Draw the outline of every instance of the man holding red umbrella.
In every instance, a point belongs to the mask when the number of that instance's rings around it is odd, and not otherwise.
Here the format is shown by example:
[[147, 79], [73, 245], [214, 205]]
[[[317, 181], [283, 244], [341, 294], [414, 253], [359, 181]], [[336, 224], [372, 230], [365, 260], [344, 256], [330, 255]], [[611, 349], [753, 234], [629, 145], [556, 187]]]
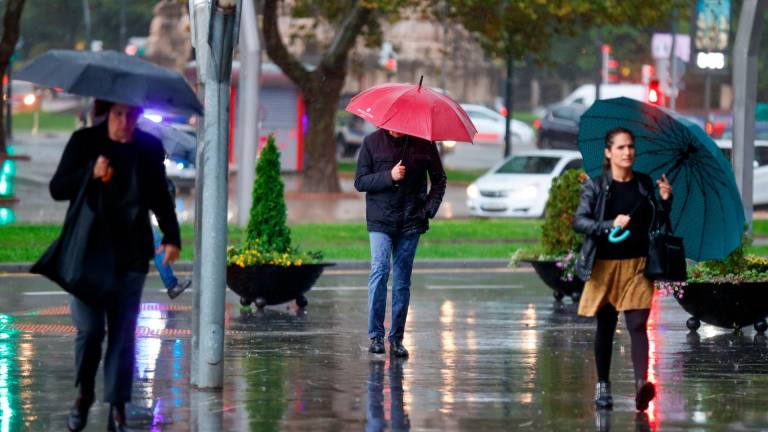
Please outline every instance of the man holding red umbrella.
[[368, 335], [371, 340], [369, 353], [384, 354], [386, 295], [391, 258], [393, 271], [392, 317], [389, 335], [390, 355], [403, 358], [408, 356], [408, 350], [402, 345], [409, 303], [412, 267], [420, 236], [428, 230], [428, 220], [436, 215], [446, 190], [446, 176], [434, 140], [471, 141], [476, 131], [468, 117], [456, 102], [446, 96], [422, 87], [420, 82], [418, 86], [410, 84], [385, 84], [371, 88], [352, 99], [346, 109], [381, 128], [366, 137], [360, 149], [355, 177], [355, 186], [358, 191], [366, 193], [366, 216], [371, 248], [371, 270], [368, 283]]

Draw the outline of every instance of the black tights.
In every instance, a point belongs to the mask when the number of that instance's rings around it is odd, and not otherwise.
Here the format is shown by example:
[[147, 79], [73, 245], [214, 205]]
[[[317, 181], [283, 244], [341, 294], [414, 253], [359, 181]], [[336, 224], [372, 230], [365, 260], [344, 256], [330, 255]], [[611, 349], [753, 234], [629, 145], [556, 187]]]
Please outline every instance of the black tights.
[[[618, 318], [618, 313], [612, 305], [606, 304], [597, 312], [597, 329], [594, 346], [598, 381], [609, 382], [613, 340]], [[647, 323], [651, 309], [625, 310], [626, 325], [630, 335], [634, 375], [636, 380], [647, 379], [649, 351], [649, 344], [647, 334]]]

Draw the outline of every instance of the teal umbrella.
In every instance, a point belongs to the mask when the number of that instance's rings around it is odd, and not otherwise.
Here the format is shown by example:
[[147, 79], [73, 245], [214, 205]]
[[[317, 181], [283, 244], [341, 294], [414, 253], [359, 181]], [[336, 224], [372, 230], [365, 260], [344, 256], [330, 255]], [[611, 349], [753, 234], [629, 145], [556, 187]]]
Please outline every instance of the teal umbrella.
[[671, 216], [672, 228], [676, 236], [683, 237], [686, 256], [697, 261], [724, 258], [740, 245], [745, 221], [741, 199], [730, 164], [714, 142], [700, 127], [670, 111], [638, 101], [623, 97], [596, 101], [581, 117], [577, 144], [583, 156], [585, 170], [590, 177], [601, 175], [604, 158], [604, 138], [609, 130], [620, 127], [630, 130], [635, 134], [637, 154], [634, 170], [645, 173], [655, 180], [666, 174], [672, 186], [674, 196]]

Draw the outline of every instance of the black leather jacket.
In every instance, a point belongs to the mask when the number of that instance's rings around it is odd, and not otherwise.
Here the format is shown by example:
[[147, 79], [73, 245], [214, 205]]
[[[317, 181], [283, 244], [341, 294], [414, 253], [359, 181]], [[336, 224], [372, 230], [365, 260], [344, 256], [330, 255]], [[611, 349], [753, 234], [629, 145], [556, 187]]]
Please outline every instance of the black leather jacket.
[[[595, 258], [598, 237], [608, 235], [613, 226], [613, 220], [605, 221], [603, 220], [608, 191], [612, 181], [611, 172], [589, 180], [583, 184], [580, 197], [580, 201], [572, 223], [573, 228], [578, 232], [585, 234], [585, 240], [582, 246], [582, 250], [575, 267], [576, 274], [581, 280], [586, 281], [590, 279]], [[664, 215], [662, 211], [668, 215], [671, 208], [672, 198], [660, 202], [656, 198], [654, 183], [648, 175], [637, 172], [633, 173], [638, 180], [639, 193], [648, 199], [656, 212], [651, 228], [655, 230]]]

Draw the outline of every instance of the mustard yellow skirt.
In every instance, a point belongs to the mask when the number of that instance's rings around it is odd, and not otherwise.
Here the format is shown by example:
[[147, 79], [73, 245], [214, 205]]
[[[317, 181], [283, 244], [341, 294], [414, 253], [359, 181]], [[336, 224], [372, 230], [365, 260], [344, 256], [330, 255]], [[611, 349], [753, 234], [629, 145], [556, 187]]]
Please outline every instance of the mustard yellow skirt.
[[643, 275], [646, 257], [616, 260], [595, 260], [591, 278], [585, 285], [579, 304], [578, 314], [584, 316], [595, 316], [598, 310], [607, 303], [613, 305], [617, 311], [622, 311], [640, 309], [650, 309], [652, 304], [653, 290], [653, 283]]

